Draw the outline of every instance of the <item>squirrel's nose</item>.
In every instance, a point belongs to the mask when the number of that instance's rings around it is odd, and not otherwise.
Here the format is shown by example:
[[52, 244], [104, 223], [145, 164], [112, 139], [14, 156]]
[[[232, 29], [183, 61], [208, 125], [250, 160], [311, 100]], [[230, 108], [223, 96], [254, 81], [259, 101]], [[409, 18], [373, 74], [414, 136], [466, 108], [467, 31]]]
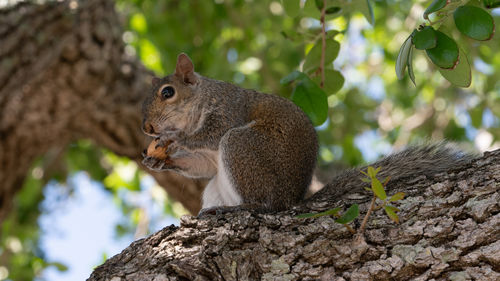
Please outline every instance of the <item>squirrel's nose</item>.
[[143, 132], [149, 135], [157, 135], [156, 133], [153, 125], [145, 120], [143, 120], [142, 127]]

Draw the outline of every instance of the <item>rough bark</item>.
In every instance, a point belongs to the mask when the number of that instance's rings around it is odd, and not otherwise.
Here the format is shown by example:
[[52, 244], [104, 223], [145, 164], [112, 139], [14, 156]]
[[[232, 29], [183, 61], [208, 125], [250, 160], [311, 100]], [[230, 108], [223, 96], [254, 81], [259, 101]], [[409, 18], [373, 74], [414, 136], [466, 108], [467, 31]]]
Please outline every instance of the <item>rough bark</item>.
[[[62, 2], [51, 1], [45, 4], [23, 3], [0, 11], [0, 183], [0, 221], [9, 210], [14, 195], [20, 189], [34, 159], [48, 153], [57, 155], [70, 142], [83, 138], [91, 140], [100, 146], [139, 162], [141, 152], [149, 141], [140, 130], [141, 120], [140, 109], [144, 93], [150, 89], [151, 74], [133, 57], [127, 56], [122, 39], [122, 29], [112, 1], [101, 0]], [[193, 213], [197, 213], [203, 184], [171, 173], [151, 173], [172, 197], [179, 201]]]
[[88, 280], [96, 281], [113, 280], [267, 280], [500, 280], [500, 150], [496, 150], [457, 169], [428, 178], [424, 176], [391, 183], [395, 190], [407, 192], [407, 197], [398, 203], [400, 224], [392, 223], [380, 209], [370, 217], [364, 236], [354, 236], [343, 226], [334, 222], [333, 217], [323, 217], [312, 219], [297, 219], [294, 215], [312, 210], [321, 210], [360, 202], [361, 218], [370, 202], [370, 197], [359, 199], [347, 193], [340, 198], [326, 198], [300, 206], [290, 211], [271, 214], [258, 214], [247, 212], [240, 212], [202, 218], [187, 216], [182, 217], [180, 227], [169, 226], [147, 238], [136, 241], [121, 253], [111, 258], [93, 272]]

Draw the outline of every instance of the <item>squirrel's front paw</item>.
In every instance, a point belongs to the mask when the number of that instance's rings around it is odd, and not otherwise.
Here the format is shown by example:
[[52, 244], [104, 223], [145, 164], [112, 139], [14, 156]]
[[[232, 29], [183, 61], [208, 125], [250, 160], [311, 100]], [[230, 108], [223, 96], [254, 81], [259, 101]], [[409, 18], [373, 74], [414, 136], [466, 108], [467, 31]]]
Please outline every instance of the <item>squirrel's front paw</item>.
[[147, 156], [143, 159], [142, 164], [152, 170], [156, 171], [175, 170], [176, 168], [173, 164], [171, 160], [167, 159], [161, 159], [149, 156]]
[[180, 149], [179, 141], [184, 138], [184, 133], [181, 131], [168, 131], [170, 132], [165, 132], [160, 135], [156, 140], [157, 142], [156, 147], [166, 147], [166, 153], [167, 155], [171, 155], [175, 152]]
[[148, 168], [154, 170], [158, 169], [161, 166], [163, 166], [163, 163], [161, 163], [165, 161], [154, 157], [149, 156], [145, 156], [142, 161], [142, 164]]

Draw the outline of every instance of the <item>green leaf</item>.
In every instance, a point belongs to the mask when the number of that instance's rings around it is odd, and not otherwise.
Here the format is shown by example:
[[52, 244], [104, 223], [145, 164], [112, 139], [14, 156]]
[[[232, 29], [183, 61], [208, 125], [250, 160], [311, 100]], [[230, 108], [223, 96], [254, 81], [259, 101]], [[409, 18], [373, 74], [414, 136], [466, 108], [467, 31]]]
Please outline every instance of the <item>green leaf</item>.
[[500, 7], [500, 0], [483, 0], [483, 3], [485, 7], [491, 9], [495, 8]]
[[459, 7], [455, 10], [454, 15], [455, 24], [458, 30], [465, 35], [473, 39], [482, 41], [491, 39], [494, 35], [495, 27], [494, 21], [491, 15], [486, 11], [478, 7], [466, 5]]
[[341, 11], [341, 8], [339, 7], [330, 7], [325, 10], [325, 14], [329, 14], [327, 15], [337, 13]]
[[376, 178], [376, 173], [374, 168], [372, 166], [368, 166], [367, 171], [368, 175], [373, 179], [375, 176]]
[[396, 61], [396, 73], [397, 77], [399, 80], [403, 79], [404, 73], [408, 62], [408, 58], [412, 44], [412, 40], [410, 35], [405, 41], [401, 47]]
[[[323, 90], [324, 90], [328, 97], [329, 96], [333, 94], [334, 94], [339, 91], [342, 87], [344, 83], [344, 78], [340, 72], [332, 69], [325, 69], [325, 81]], [[319, 85], [321, 78], [319, 74], [311, 79]]]
[[374, 24], [374, 16], [373, 9], [371, 5], [369, 0], [353, 0], [352, 4], [353, 9], [358, 11], [361, 12], [368, 22], [373, 26]]
[[316, 8], [317, 6], [318, 10], [322, 10], [324, 6], [324, 4], [323, 0], [315, 0]]
[[153, 42], [146, 38], [138, 40], [139, 48], [139, 53], [142, 63], [150, 69], [155, 71], [157, 73], [163, 73], [165, 72], [161, 63], [161, 53], [159, 49], [153, 43]]
[[282, 85], [287, 84], [294, 81], [300, 79], [302, 79], [307, 76], [303, 73], [299, 71], [294, 71], [288, 75], [280, 80], [280, 82]]
[[137, 14], [133, 14], [130, 18], [130, 24], [132, 29], [139, 33], [145, 33], [147, 30], [147, 23], [145, 15], [141, 13], [135, 13]]
[[328, 106], [327, 97], [324, 91], [312, 81], [307, 77], [303, 77], [301, 81], [297, 84], [293, 91], [292, 96], [292, 101], [302, 109], [308, 116], [311, 120], [314, 126], [318, 126], [322, 124], [326, 121], [328, 112]]
[[461, 47], [459, 50], [459, 61], [455, 68], [451, 69], [444, 69], [440, 68], [438, 69], [442, 76], [455, 86], [462, 87], [469, 87], [471, 83], [471, 70], [469, 62], [467, 56]]
[[342, 74], [338, 71], [331, 69], [325, 69], [325, 80], [324, 89], [327, 93], [327, 95], [331, 95], [337, 92], [343, 87], [345, 80]]
[[388, 197], [387, 196], [383, 186], [379, 180], [377, 178], [373, 177], [372, 179], [371, 186], [374, 193], [379, 199], [384, 200]]
[[440, 10], [446, 6], [448, 3], [449, 5], [450, 0], [434, 0], [428, 7], [425, 11], [423, 15], [424, 19], [428, 19], [428, 15]]
[[437, 43], [436, 47], [431, 49], [427, 49], [426, 52], [431, 61], [439, 67], [449, 69], [455, 67], [458, 62], [459, 52], [456, 42], [445, 34], [439, 31], [435, 31], [437, 39]]
[[281, 0], [282, 4], [287, 15], [293, 18], [294, 17], [298, 16], [300, 12], [300, 0]]
[[400, 210], [392, 206], [388, 205], [387, 204], [384, 208], [384, 209], [386, 213], [390, 219], [397, 223], [399, 223], [399, 218], [397, 214], [395, 213]]
[[313, 218], [330, 215], [335, 216], [336, 216], [341, 209], [342, 208], [335, 208], [323, 212], [317, 213], [309, 213], [297, 215], [296, 218]]
[[352, 204], [348, 209], [341, 217], [335, 220], [338, 223], [342, 224], [346, 224], [352, 221], [359, 216], [359, 208], [358, 204]]
[[279, 81], [282, 84], [286, 84], [291, 82], [297, 80], [298, 82], [293, 91], [291, 99], [298, 106], [306, 113], [314, 125], [317, 126], [323, 124], [326, 120], [328, 112], [328, 103], [326, 94], [316, 83], [303, 73], [299, 71], [294, 71]]
[[339, 30], [331, 29], [332, 30], [328, 30], [326, 36], [327, 38], [331, 38], [333, 39], [337, 34], [342, 33]]
[[[320, 64], [322, 47], [322, 43], [320, 39], [317, 42], [307, 55], [303, 67], [304, 73], [315, 71], [319, 68]], [[340, 48], [340, 44], [336, 41], [331, 38], [327, 38], [325, 44], [326, 42], [325, 53], [325, 68], [329, 66], [335, 59], [338, 55]]]
[[[319, 19], [319, 18], [321, 14], [317, 7], [314, 0], [306, 0], [303, 7], [304, 15], [308, 17]], [[286, 1], [288, 0], [283, 0]]]
[[409, 52], [407, 64], [408, 66], [408, 73], [411, 80], [416, 87], [414, 72], [413, 69], [413, 63], [412, 65], [413, 59], [413, 46], [410, 47], [410, 52]]
[[422, 30], [418, 31], [414, 34], [413, 39], [412, 39], [415, 46], [415, 48], [422, 50], [428, 49], [436, 47], [437, 40], [436, 35], [434, 30], [431, 26], [427, 26], [422, 29]]
[[400, 200], [404, 198], [405, 194], [404, 192], [399, 192], [395, 194], [390, 197], [389, 201], [392, 202]]

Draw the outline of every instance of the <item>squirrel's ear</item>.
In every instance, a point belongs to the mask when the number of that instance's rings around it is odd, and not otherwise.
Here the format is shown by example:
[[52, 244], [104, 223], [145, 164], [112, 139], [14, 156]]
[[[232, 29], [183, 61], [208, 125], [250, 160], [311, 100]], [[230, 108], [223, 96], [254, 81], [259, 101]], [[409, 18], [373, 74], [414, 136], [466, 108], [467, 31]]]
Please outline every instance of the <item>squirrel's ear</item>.
[[161, 78], [160, 78], [153, 76], [152, 80], [152, 84], [154, 88], [155, 87], [159, 86], [161, 82]]
[[191, 60], [185, 53], [181, 53], [178, 57], [176, 66], [175, 75], [182, 79], [185, 83], [194, 84], [197, 82], [197, 78], [194, 72], [194, 66]]

